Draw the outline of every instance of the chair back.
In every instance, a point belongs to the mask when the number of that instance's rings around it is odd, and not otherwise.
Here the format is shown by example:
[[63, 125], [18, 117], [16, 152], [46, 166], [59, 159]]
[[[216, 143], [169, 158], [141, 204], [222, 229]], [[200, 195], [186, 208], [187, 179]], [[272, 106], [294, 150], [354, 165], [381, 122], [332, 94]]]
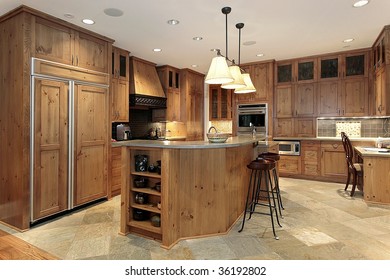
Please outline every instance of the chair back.
[[345, 132], [341, 132], [342, 141], [344, 149], [346, 155], [346, 159], [348, 167], [353, 169], [354, 167], [353, 162], [353, 158], [354, 154], [353, 151], [353, 147], [349, 138]]

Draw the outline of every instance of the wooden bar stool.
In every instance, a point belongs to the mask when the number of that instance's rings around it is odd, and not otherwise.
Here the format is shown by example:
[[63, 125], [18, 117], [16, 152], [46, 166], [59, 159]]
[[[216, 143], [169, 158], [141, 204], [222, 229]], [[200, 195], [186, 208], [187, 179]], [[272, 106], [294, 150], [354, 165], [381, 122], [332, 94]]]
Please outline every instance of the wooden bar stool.
[[[251, 170], [251, 174], [249, 182], [245, 207], [241, 229], [238, 231], [241, 232], [243, 230], [247, 213], [249, 213], [248, 221], [250, 219], [253, 213], [256, 213], [270, 216], [272, 225], [273, 233], [276, 240], [280, 239], [276, 234], [275, 230], [274, 221], [274, 213], [278, 224], [281, 227], [279, 220], [278, 213], [276, 206], [275, 194], [272, 190], [271, 179], [271, 175], [270, 171], [275, 168], [276, 162], [270, 159], [258, 158], [246, 166]], [[256, 206], [267, 206], [270, 213], [260, 212], [256, 212]], [[262, 186], [262, 179], [264, 179], [263, 182], [264, 186]], [[266, 198], [264, 200], [260, 198]]]
[[[275, 192], [277, 198], [278, 204], [279, 213], [282, 219], [283, 217], [281, 210], [284, 210], [279, 185], [279, 179], [277, 169], [275, 164], [275, 168], [272, 169], [273, 178], [274, 183], [272, 187], [271, 185], [272, 190]], [[258, 158], [270, 159], [275, 161], [278, 162], [280, 158], [280, 155], [276, 153], [269, 152], [265, 152], [258, 155]]]

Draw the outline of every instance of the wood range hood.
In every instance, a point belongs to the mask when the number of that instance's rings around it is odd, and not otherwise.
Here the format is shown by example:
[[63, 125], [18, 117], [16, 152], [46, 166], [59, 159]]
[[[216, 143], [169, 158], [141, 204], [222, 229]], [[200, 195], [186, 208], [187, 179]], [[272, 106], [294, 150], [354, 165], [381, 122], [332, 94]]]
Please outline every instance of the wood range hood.
[[166, 108], [166, 97], [156, 70], [156, 64], [133, 56], [130, 59], [130, 79], [129, 92], [130, 96], [129, 100], [130, 104], [130, 107], [137, 108], [145, 109], [150, 108]]

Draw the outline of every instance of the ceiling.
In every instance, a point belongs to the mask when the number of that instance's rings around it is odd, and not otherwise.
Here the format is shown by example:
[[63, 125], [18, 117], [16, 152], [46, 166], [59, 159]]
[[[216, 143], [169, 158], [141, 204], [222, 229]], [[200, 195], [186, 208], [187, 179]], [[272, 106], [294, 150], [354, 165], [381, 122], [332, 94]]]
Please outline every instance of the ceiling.
[[[389, 12], [390, 8], [390, 0], [371, 0], [369, 4], [361, 8], [352, 7], [355, 0], [244, 0], [195, 0], [166, 0], [162, 1], [148, 0], [129, 1], [125, 0], [20, 0], [1, 0], [0, 15], [23, 4], [98, 33], [115, 40], [114, 45], [128, 50], [133, 55], [160, 65], [166, 64], [180, 68], [192, 68], [192, 64], [197, 66], [194, 70], [203, 73], [207, 72], [211, 59], [215, 54], [211, 49], [219, 48], [225, 55], [225, 16], [220, 9], [228, 5], [232, 10], [228, 17], [228, 57], [238, 62], [238, 31], [234, 24], [241, 22], [246, 24], [242, 31], [241, 63], [274, 59], [279, 60], [371, 47], [384, 26], [390, 24]], [[123, 11], [123, 15], [119, 17], [108, 16], [103, 12], [107, 8], [115, 8]], [[85, 25], [80, 21], [84, 18], [90, 18], [96, 21], [94, 25]], [[169, 19], [175, 19], [181, 22], [177, 25], [167, 25]], [[355, 38], [351, 43], [344, 43], [343, 39]], [[161, 52], [153, 52], [153, 48], [162, 48]], [[203, 37], [201, 41], [192, 40], [197, 36]], [[67, 18], [63, 14], [71, 14], [74, 18]], [[264, 53], [264, 57], [256, 57], [260, 53]]]

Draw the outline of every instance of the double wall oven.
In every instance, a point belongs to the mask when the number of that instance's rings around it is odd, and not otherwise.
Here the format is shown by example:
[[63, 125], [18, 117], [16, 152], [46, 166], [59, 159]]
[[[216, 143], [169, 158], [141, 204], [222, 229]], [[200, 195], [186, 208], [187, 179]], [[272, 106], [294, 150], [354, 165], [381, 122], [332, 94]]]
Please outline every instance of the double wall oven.
[[255, 128], [256, 134], [265, 136], [268, 135], [268, 108], [266, 103], [262, 103], [260, 104], [237, 104], [237, 134], [240, 135], [247, 134], [251, 134]]

